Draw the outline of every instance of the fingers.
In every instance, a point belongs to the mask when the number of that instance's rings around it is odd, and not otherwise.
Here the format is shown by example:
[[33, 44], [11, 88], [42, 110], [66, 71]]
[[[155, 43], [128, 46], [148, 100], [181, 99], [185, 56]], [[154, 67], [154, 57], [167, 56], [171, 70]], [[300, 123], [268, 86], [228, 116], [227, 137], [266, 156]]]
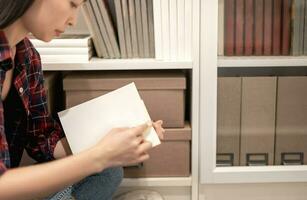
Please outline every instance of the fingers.
[[151, 127], [153, 125], [150, 123], [145, 123], [143, 124], [142, 124], [138, 126], [131, 128], [131, 131], [135, 133], [137, 137], [138, 136], [142, 136], [144, 132], [145, 132], [147, 128]]
[[160, 139], [163, 139], [164, 137], [165, 130], [166, 129], [162, 128], [163, 121], [161, 120], [159, 120], [153, 123], [153, 127], [154, 127]]
[[146, 152], [152, 148], [152, 146], [151, 142], [145, 141], [139, 145], [138, 149], [138, 153], [141, 154], [145, 152]]

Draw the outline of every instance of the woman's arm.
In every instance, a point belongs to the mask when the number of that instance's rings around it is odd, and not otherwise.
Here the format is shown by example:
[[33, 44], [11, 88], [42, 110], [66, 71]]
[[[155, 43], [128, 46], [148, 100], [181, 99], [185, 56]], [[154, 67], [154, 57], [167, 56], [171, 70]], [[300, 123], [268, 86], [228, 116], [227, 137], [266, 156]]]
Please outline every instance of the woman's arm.
[[146, 152], [151, 148], [151, 144], [144, 141], [143, 132], [147, 129], [148, 125], [144, 124], [133, 128], [117, 128], [112, 130], [96, 145], [88, 150], [78, 154], [44, 164], [37, 165], [8, 170], [0, 178], [0, 199], [13, 200], [38, 198], [45, 197], [62, 189], [92, 174], [97, 173], [108, 167], [128, 165], [134, 163], [142, 162], [148, 159], [149, 156]]

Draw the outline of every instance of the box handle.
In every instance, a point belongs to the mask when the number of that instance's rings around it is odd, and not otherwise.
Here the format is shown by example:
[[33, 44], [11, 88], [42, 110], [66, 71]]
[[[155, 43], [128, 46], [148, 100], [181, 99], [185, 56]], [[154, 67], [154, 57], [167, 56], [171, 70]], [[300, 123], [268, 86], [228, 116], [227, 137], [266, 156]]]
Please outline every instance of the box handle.
[[282, 152], [281, 155], [281, 165], [303, 165], [304, 163], [304, 153], [302, 152]]
[[144, 165], [143, 162], [138, 164], [126, 166], [123, 168], [130, 169], [139, 169], [143, 168]]
[[234, 165], [234, 153], [218, 153], [217, 156], [216, 166], [219, 167], [235, 166]]
[[263, 166], [268, 165], [268, 153], [247, 153], [246, 156], [246, 165], [249, 166]]

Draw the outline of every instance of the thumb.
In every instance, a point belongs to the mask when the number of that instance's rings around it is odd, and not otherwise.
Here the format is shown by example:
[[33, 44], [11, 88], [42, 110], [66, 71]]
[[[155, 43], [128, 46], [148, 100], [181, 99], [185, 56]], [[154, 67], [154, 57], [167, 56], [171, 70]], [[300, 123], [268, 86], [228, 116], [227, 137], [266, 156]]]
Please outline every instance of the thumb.
[[137, 136], [142, 136], [145, 131], [149, 128], [152, 127], [152, 123], [151, 122], [147, 122], [147, 123], [142, 124], [132, 128], [132, 130], [136, 135]]

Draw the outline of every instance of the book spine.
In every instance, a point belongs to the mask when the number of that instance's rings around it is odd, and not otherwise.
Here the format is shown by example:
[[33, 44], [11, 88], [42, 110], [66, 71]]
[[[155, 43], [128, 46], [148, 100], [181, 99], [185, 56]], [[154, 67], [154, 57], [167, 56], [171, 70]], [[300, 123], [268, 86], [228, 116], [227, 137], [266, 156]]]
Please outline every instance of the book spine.
[[244, 29], [245, 34], [244, 49], [244, 54], [245, 56], [249, 56], [253, 54], [253, 43], [254, 25], [254, 0], [245, 0], [245, 22], [244, 26], [245, 30]]
[[124, 25], [122, 11], [121, 0], [114, 0], [115, 10], [116, 14], [117, 28], [119, 41], [121, 56], [123, 58], [127, 58], [127, 52], [125, 38]]
[[148, 22], [149, 38], [149, 56], [150, 58], [154, 58], [155, 56], [155, 43], [154, 26], [154, 22], [153, 5], [153, 0], [148, 0], [147, 4], [148, 12]]
[[137, 31], [138, 47], [138, 54], [140, 58], [144, 58], [145, 57], [144, 53], [144, 49], [143, 34], [142, 21], [141, 8], [141, 4], [140, 0], [135, 0], [135, 4], [136, 18]]
[[220, 56], [224, 55], [224, 0], [218, 0], [218, 31], [218, 55]]
[[169, 0], [161, 0], [161, 4], [162, 20], [162, 41], [163, 47], [162, 45], [163, 51], [163, 59], [168, 60], [170, 57], [170, 32], [169, 9]]
[[139, 57], [138, 52], [138, 46], [137, 35], [136, 24], [135, 9], [135, 5], [134, 0], [128, 0], [129, 13], [130, 25], [131, 31], [132, 49], [132, 53], [134, 58]]
[[128, 0], [121, 0], [122, 10], [123, 17], [124, 29], [124, 35], [126, 44], [127, 56], [128, 58], [132, 58], [133, 56], [132, 50], [131, 35], [130, 24], [129, 20], [128, 5]]
[[291, 15], [291, 0], [283, 0], [282, 17], [282, 25], [283, 23], [282, 30], [282, 45], [281, 54], [284, 55], [289, 55], [290, 49], [290, 39]]
[[307, 55], [307, 0], [305, 0], [305, 4], [304, 17], [305, 17], [304, 22], [304, 55]]
[[177, 56], [177, 0], [169, 0], [170, 4], [170, 57], [172, 60], [176, 60]]
[[153, 7], [154, 19], [154, 23], [155, 47], [155, 55], [156, 59], [160, 59], [159, 60], [163, 59], [163, 55], [162, 40], [162, 27], [161, 6], [161, 0], [153, 0]]
[[224, 42], [225, 52], [223, 53], [227, 56], [232, 56], [234, 55], [235, 29], [235, 0], [226, 0], [225, 3], [225, 8], [228, 8], [226, 9], [225, 10], [225, 30], [224, 35], [225, 33]]
[[143, 34], [144, 50], [144, 54], [145, 58], [149, 58], [150, 57], [149, 50], [149, 37], [148, 20], [147, 5], [147, 1], [145, 0], [141, 0], [141, 10], [142, 20]]
[[255, 3], [255, 32], [254, 49], [255, 53], [254, 54], [258, 56], [261, 55], [263, 55], [263, 45], [264, 23], [264, 0], [256, 0]]
[[282, 31], [281, 26], [281, 22], [282, 4], [282, 0], [273, 0], [273, 32], [274, 38], [273, 36], [272, 54], [275, 55], [280, 55], [281, 53], [281, 33]]
[[191, 60], [192, 58], [192, 25], [193, 21], [192, 16], [192, 5], [193, 1], [189, 0], [185, 0], [185, 16], [184, 14], [185, 20], [185, 40], [185, 59], [187, 60]]
[[236, 8], [235, 27], [235, 55], [239, 56], [243, 55], [244, 41], [244, 35], [243, 37], [244, 31], [243, 33], [244, 27], [244, 0], [236, 0]]
[[273, 14], [273, 1], [271, 0], [265, 0], [264, 3], [264, 55], [269, 56], [267, 55], [272, 55], [272, 29], [273, 23], [272, 25]]

